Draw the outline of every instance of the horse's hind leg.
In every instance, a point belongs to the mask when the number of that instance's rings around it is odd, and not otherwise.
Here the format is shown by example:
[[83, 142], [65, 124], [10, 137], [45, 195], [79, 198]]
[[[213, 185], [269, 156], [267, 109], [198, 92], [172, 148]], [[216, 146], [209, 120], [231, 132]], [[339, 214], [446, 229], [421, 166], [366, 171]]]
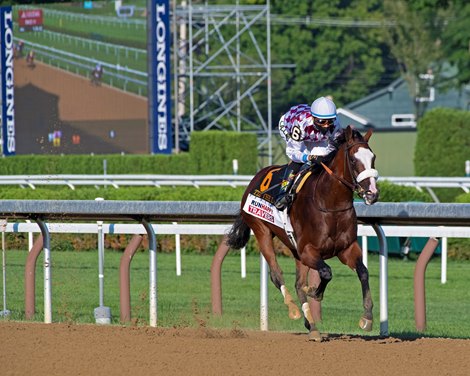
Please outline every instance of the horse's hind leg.
[[284, 298], [284, 302], [287, 306], [289, 311], [289, 317], [295, 320], [300, 318], [301, 316], [300, 312], [285, 284], [283, 273], [277, 261], [274, 250], [273, 241], [271, 234], [264, 231], [256, 231], [254, 230], [260, 249], [270, 268], [270, 278], [273, 283], [281, 292]]
[[361, 284], [362, 289], [364, 313], [359, 322], [360, 328], [366, 331], [371, 331], [373, 324], [373, 315], [372, 311], [373, 307], [369, 284], [369, 276], [368, 271], [362, 261], [362, 252], [357, 242], [356, 242], [338, 256], [341, 261], [352, 269], [356, 271]]
[[307, 295], [320, 302], [323, 298], [324, 292], [328, 284], [332, 278], [332, 272], [330, 267], [325, 263], [321, 257], [317, 256], [319, 253], [311, 244], [307, 244], [304, 248], [303, 252], [301, 255], [301, 262], [311, 268], [318, 271], [320, 278], [320, 282], [318, 286], [312, 286], [308, 288]]
[[304, 315], [304, 323], [305, 327], [309, 330], [309, 340], [316, 341], [321, 341], [321, 335], [319, 331], [316, 327], [314, 319], [309, 306], [307, 293], [308, 289], [308, 273], [310, 268], [302, 264], [300, 261], [296, 260], [296, 291], [299, 299], [301, 303], [302, 310]]

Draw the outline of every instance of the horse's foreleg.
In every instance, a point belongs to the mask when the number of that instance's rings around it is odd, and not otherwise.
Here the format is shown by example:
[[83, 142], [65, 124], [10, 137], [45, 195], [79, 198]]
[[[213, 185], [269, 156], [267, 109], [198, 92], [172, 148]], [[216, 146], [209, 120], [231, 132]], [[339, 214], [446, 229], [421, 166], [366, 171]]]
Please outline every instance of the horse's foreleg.
[[362, 261], [362, 252], [357, 242], [356, 242], [338, 256], [341, 261], [352, 269], [356, 271], [361, 284], [363, 299], [364, 312], [359, 322], [360, 328], [366, 331], [371, 331], [373, 324], [373, 315], [372, 311], [373, 307], [369, 284], [369, 273]]
[[302, 309], [304, 316], [304, 323], [305, 327], [309, 330], [309, 340], [316, 341], [321, 341], [321, 335], [315, 324], [315, 321], [312, 314], [309, 306], [307, 293], [308, 289], [308, 273], [310, 268], [302, 264], [300, 261], [296, 260], [296, 289], [297, 295], [301, 304]]
[[371, 331], [373, 324], [373, 314], [372, 312], [373, 304], [370, 291], [369, 282], [369, 276], [368, 271], [360, 258], [356, 265], [356, 271], [359, 279], [361, 283], [363, 297], [363, 301], [364, 313], [359, 322], [359, 326], [366, 331]]

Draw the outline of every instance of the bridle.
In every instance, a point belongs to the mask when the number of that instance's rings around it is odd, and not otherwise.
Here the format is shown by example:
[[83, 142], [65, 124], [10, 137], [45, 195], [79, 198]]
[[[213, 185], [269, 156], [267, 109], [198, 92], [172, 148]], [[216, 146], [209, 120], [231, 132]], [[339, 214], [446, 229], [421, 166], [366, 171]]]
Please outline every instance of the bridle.
[[366, 179], [371, 177], [378, 178], [378, 171], [372, 168], [364, 170], [358, 174], [355, 173], [351, 166], [351, 163], [349, 151], [354, 146], [362, 144], [368, 145], [367, 141], [357, 141], [353, 143], [344, 146], [346, 155], [344, 164], [345, 163], [352, 178], [352, 183], [342, 177], [336, 174], [325, 164], [322, 161], [321, 164], [325, 171], [330, 175], [334, 177], [347, 187], [353, 192], [355, 192], [362, 198], [366, 192], [366, 190], [359, 183]]

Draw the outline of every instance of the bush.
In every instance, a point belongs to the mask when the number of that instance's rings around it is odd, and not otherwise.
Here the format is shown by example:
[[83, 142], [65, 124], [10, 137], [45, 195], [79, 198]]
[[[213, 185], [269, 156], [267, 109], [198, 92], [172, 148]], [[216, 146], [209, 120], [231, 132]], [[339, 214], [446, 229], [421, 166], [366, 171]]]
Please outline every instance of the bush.
[[238, 160], [240, 174], [255, 174], [257, 167], [258, 150], [256, 135], [237, 132], [209, 131], [205, 132], [193, 132], [191, 136], [190, 152], [171, 155], [122, 155], [118, 154], [108, 155], [20, 155], [3, 158], [0, 164], [0, 175], [45, 175], [68, 174], [96, 174], [100, 175], [104, 173], [104, 161], [106, 161], [106, 174], [156, 174], [187, 175], [210, 174], [233, 174], [232, 159]]
[[470, 112], [447, 108], [439, 108], [428, 111], [418, 123], [414, 162], [417, 176], [463, 176], [465, 163], [468, 158], [468, 151], [470, 148]]

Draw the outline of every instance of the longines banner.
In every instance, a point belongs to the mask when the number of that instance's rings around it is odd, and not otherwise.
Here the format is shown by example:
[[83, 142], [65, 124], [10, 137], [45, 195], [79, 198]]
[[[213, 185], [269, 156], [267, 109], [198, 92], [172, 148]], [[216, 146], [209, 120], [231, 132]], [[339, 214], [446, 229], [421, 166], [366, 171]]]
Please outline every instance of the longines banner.
[[13, 35], [12, 12], [11, 7], [0, 7], [0, 70], [1, 76], [0, 80], [1, 86], [1, 102], [2, 146], [3, 155], [14, 155], [16, 150], [15, 146], [15, 128], [14, 105], [14, 81], [13, 66], [14, 54]]
[[153, 112], [151, 128], [152, 140], [152, 153], [169, 154], [172, 152], [172, 128], [171, 115], [170, 56], [170, 25], [169, 21], [170, 17], [169, 0], [152, 0], [151, 19], [151, 28], [152, 26], [150, 53], [151, 55], [151, 76], [153, 80], [151, 87], [152, 92]]

